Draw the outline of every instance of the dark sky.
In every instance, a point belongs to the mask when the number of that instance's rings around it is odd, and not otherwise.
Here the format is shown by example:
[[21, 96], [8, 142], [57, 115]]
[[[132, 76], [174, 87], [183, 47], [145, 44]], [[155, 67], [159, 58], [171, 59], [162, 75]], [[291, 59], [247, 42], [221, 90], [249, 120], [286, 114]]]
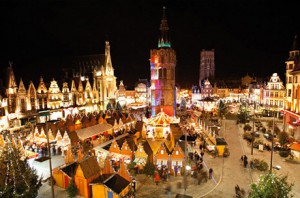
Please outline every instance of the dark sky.
[[263, 77], [269, 76], [276, 71], [284, 80], [285, 63], [295, 35], [300, 33], [300, 8], [296, 5], [296, 1], [275, 1], [257, 0], [245, 1], [221, 0], [217, 1], [209, 0], [176, 0], [164, 1], [128, 0], [94, 1], [90, 0], [74, 1], [53, 0], [29, 1], [1, 1], [0, 6], [0, 63], [1, 71], [8, 66], [8, 61], [13, 61], [15, 74], [18, 81], [22, 77], [27, 87], [30, 79], [37, 83], [41, 75], [47, 81], [53, 78], [59, 78], [61, 67], [72, 67], [65, 61], [73, 56], [104, 53], [106, 39], [110, 40], [112, 60], [117, 80], [123, 80], [126, 85], [131, 86], [140, 78], [150, 79], [150, 68], [149, 61], [150, 49], [157, 48], [157, 42], [159, 34], [159, 26], [162, 15], [162, 8], [165, 4], [172, 43], [172, 47], [177, 51], [176, 82], [183, 87], [198, 83], [199, 75], [200, 52], [203, 48], [207, 50], [215, 49], [216, 78], [220, 79], [230, 77], [238, 78], [247, 74]]

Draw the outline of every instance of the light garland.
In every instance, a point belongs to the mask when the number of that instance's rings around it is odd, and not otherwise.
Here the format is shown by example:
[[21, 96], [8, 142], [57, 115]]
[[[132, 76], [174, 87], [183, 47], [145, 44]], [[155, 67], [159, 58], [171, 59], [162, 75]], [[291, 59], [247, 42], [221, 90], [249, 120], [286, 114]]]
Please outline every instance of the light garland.
[[[13, 182], [14, 189], [13, 190], [13, 195], [17, 197], [24, 197], [25, 193], [28, 193], [30, 189], [30, 186], [27, 181], [25, 176], [23, 175], [21, 171], [20, 166], [17, 159], [16, 152], [19, 150], [16, 150], [16, 148], [12, 146], [12, 142], [8, 139], [8, 142], [5, 142], [5, 148], [2, 153], [6, 153], [8, 155], [8, 159], [12, 159], [6, 163], [6, 174], [4, 190], [1, 193], [0, 191], [0, 195], [3, 195], [6, 190], [9, 183]], [[17, 170], [23, 179], [27, 187], [27, 189], [22, 194], [18, 194], [16, 191], [16, 174], [15, 170]], [[10, 179], [9, 175], [12, 175], [14, 180]], [[29, 170], [25, 171], [28, 172], [28, 171]]]

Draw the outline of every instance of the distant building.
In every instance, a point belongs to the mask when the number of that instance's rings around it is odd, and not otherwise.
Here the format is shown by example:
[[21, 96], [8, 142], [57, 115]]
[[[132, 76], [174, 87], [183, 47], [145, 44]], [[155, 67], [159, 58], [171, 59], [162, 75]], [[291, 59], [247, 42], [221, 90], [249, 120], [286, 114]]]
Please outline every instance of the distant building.
[[263, 102], [267, 111], [268, 110], [274, 111], [279, 113], [284, 107], [285, 93], [286, 91], [282, 81], [281, 80], [277, 73], [273, 73], [267, 85], [264, 89], [264, 93], [263, 95], [264, 99]]
[[214, 79], [215, 77], [215, 62], [214, 53], [214, 49], [210, 50], [205, 50], [203, 49], [200, 54], [200, 72], [199, 85], [201, 85], [201, 83], [203, 80], [210, 79]]
[[159, 38], [158, 45], [158, 49], [152, 49], [150, 52], [150, 59], [151, 81], [151, 96], [152, 114], [153, 116], [157, 114], [163, 110], [166, 113], [170, 116], [174, 116], [176, 113], [176, 99], [175, 76], [176, 58], [176, 54], [175, 50], [171, 48], [171, 43], [167, 33], [169, 29], [165, 12], [165, 8], [163, 8], [163, 15], [160, 26], [160, 30], [161, 34]]
[[79, 77], [81, 81], [88, 81], [92, 82], [93, 86], [99, 92], [100, 108], [105, 109], [107, 104], [116, 98], [115, 94], [117, 89], [116, 81], [116, 77], [114, 75], [114, 69], [112, 63], [110, 51], [110, 45], [108, 41], [105, 42], [105, 54], [100, 54], [84, 56], [77, 57], [76, 63], [78, 71], [74, 72], [74, 77]]

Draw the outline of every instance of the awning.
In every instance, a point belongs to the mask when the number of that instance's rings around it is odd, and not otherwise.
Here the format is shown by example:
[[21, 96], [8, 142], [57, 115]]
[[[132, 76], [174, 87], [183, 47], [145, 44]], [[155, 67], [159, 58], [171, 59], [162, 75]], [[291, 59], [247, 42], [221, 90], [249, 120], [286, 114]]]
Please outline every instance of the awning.
[[289, 122], [287, 123], [293, 127], [298, 127], [299, 125], [299, 123], [297, 122], [295, 123], [293, 122]]
[[146, 160], [147, 162], [146, 158], [135, 158], [134, 161], [136, 164], [146, 164]]
[[106, 123], [102, 123], [100, 124], [99, 124], [89, 127], [78, 130], [76, 132], [80, 140], [84, 140], [93, 136], [96, 135], [102, 134], [102, 133], [112, 129], [114, 127], [111, 125]]

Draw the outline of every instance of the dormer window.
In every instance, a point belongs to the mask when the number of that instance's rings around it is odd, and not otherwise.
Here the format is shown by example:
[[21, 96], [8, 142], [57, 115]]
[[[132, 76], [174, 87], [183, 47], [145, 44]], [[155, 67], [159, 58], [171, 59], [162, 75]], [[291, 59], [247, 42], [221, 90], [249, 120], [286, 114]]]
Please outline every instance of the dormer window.
[[174, 153], [177, 155], [179, 155], [179, 152], [177, 151]]
[[164, 152], [165, 151], [161, 150], [161, 154], [164, 154]]

